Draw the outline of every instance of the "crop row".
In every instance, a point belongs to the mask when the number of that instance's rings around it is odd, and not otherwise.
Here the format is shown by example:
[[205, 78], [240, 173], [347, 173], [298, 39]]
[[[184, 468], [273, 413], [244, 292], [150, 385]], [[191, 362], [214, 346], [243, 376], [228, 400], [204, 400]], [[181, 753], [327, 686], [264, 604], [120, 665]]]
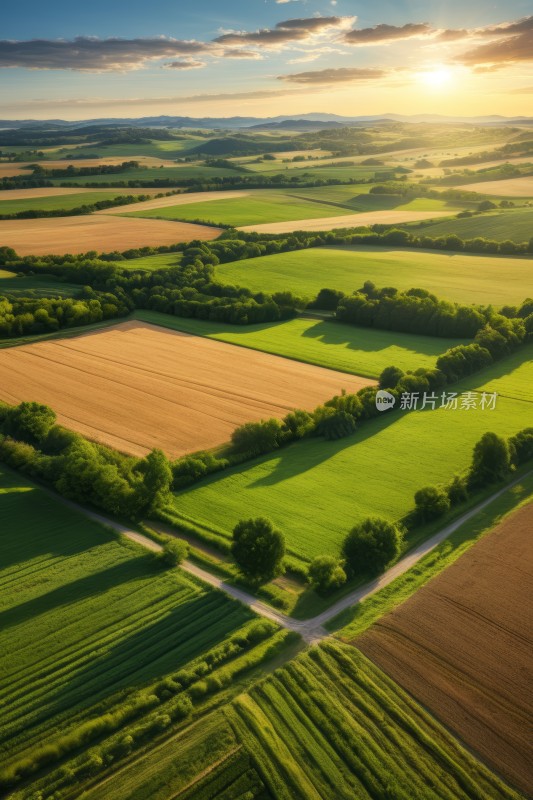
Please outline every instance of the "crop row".
[[229, 714], [237, 735], [256, 761], [265, 782], [275, 796], [283, 799], [328, 797], [409, 800], [456, 800], [461, 797], [477, 800], [488, 797], [512, 798], [517, 796], [471, 756], [432, 718], [356, 650], [328, 642], [294, 661], [254, 687], [249, 694], [235, 699]]

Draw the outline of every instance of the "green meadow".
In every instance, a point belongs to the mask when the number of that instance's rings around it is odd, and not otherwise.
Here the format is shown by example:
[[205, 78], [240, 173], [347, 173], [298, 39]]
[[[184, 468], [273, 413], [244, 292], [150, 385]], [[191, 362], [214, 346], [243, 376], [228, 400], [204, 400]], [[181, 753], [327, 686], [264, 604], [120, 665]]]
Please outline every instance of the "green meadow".
[[462, 253], [360, 246], [354, 247], [321, 247], [243, 260], [221, 265], [217, 269], [218, 278], [223, 282], [247, 287], [255, 291], [273, 292], [287, 290], [301, 296], [312, 298], [324, 287], [351, 293], [361, 287], [369, 279], [379, 287], [391, 286], [401, 289], [420, 287], [435, 293], [440, 298], [465, 303], [495, 304], [518, 303], [533, 293], [533, 258], [481, 256]]
[[18, 296], [49, 297], [70, 297], [79, 293], [82, 287], [78, 285], [62, 282], [56, 279], [52, 276], [20, 276], [5, 270], [0, 270], [0, 295], [4, 294], [16, 297]]
[[[144, 167], [134, 168], [113, 174], [78, 175], [51, 179], [52, 183], [58, 186], [75, 184], [83, 186], [89, 184], [115, 185], [119, 182], [169, 180], [177, 185], [186, 180], [202, 178], [236, 176], [235, 170], [224, 168], [210, 167], [202, 165], [185, 165], [172, 167]], [[65, 162], [66, 169], [69, 162]]]
[[[428, 224], [409, 226], [411, 232], [420, 232], [420, 234], [434, 237], [454, 234], [464, 239], [480, 237], [500, 241], [510, 240], [516, 242], [529, 241], [533, 234], [533, 207], [529, 208], [520, 208], [489, 212], [476, 216], [459, 219], [455, 218], [440, 220]], [[403, 222], [396, 227], [406, 228]]]
[[207, 222], [221, 223], [225, 225], [239, 226], [282, 221], [336, 216], [340, 213], [338, 207], [300, 199], [287, 194], [265, 192], [244, 197], [223, 199], [185, 205], [170, 206], [153, 210], [125, 212], [128, 216], [191, 221], [200, 219]]
[[396, 365], [405, 370], [414, 370], [419, 367], [432, 368], [440, 354], [450, 347], [460, 344], [462, 340], [446, 339], [362, 328], [333, 321], [299, 318], [285, 322], [240, 326], [194, 319], [180, 318], [156, 312], [139, 310], [134, 313], [135, 318], [158, 325], [281, 356], [349, 373], [377, 379], [384, 368], [391, 365]]
[[0, 201], [0, 214], [12, 214], [29, 210], [47, 211], [60, 209], [65, 211], [85, 205], [91, 205], [104, 200], [111, 200], [115, 197], [122, 196], [126, 194], [142, 194], [142, 190], [132, 191], [121, 190], [117, 189], [115, 194], [111, 192], [93, 191], [95, 192], [81, 192], [78, 194], [69, 194], [44, 197], [37, 197], [14, 200], [4, 200]]
[[348, 531], [359, 519], [376, 514], [397, 521], [413, 508], [413, 494], [424, 485], [446, 482], [469, 466], [474, 445], [485, 432], [490, 430], [507, 437], [530, 425], [533, 406], [533, 345], [523, 347], [510, 357], [453, 387], [453, 391], [500, 392], [495, 409], [444, 409], [408, 411], [396, 410], [365, 423], [354, 435], [335, 442], [311, 437], [244, 466], [230, 469], [174, 496], [174, 513], [199, 527], [228, 539], [235, 524], [253, 509], [254, 515], [268, 517], [284, 532], [290, 553], [306, 561], [322, 553], [337, 554]]

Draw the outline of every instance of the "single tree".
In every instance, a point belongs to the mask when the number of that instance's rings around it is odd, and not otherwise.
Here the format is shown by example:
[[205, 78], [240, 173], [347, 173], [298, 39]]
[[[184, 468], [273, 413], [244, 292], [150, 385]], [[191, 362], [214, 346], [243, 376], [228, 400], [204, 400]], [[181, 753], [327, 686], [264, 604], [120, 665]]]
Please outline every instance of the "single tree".
[[450, 510], [450, 498], [445, 490], [435, 486], [427, 486], [417, 491], [414, 496], [417, 514], [422, 521], [425, 522], [442, 516]]
[[189, 553], [189, 549], [188, 545], [185, 541], [177, 539], [173, 539], [165, 543], [163, 550], [157, 553], [157, 560], [166, 567], [172, 568], [181, 564], [187, 557]]
[[390, 389], [395, 388], [400, 380], [404, 375], [404, 371], [398, 367], [394, 366], [389, 366], [384, 369], [381, 374], [379, 380], [379, 389]]
[[274, 528], [272, 522], [265, 518], [254, 518], [240, 521], [233, 530], [233, 540], [231, 551], [243, 575], [255, 583], [266, 582], [282, 572], [282, 563], [285, 553], [285, 546], [283, 534]]
[[510, 456], [510, 450], [507, 441], [502, 437], [492, 432], [486, 432], [474, 447], [472, 462], [469, 475], [471, 484], [475, 486], [482, 486], [503, 479], [509, 471], [511, 465]]
[[380, 573], [399, 553], [402, 538], [399, 529], [393, 524], [382, 518], [370, 517], [357, 524], [350, 532], [343, 543], [343, 554], [350, 569], [356, 575], [366, 574], [373, 575]]
[[509, 439], [509, 445], [512, 464], [518, 466], [533, 458], [533, 428], [529, 427], [520, 431]]

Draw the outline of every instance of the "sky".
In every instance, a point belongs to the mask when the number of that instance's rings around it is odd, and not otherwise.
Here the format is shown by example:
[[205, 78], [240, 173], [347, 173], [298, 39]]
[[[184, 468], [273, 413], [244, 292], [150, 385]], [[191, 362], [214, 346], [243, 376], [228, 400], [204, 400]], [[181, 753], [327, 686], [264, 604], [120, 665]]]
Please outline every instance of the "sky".
[[417, 114], [533, 116], [533, 0], [334, 0], [93, 0], [84, 4], [69, 0], [11, 2], [3, 9], [0, 36], [0, 118], [18, 119], [124, 117], [167, 115], [207, 117], [295, 115], [316, 112], [353, 116], [390, 113]]

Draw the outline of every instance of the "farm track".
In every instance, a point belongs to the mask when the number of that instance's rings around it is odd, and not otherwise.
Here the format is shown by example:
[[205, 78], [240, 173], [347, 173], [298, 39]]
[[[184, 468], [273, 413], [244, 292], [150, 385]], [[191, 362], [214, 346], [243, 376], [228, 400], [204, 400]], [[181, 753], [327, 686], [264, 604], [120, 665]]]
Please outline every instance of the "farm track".
[[[342, 598], [328, 609], [312, 618], [305, 620], [298, 620], [277, 611], [247, 592], [229, 584], [216, 576], [187, 560], [180, 566], [183, 570], [246, 605], [257, 614], [275, 622], [282, 627], [296, 632], [309, 644], [316, 644], [330, 635], [323, 625], [343, 611], [366, 599], [387, 586], [410, 569], [461, 526], [514, 486], [521, 482], [525, 476], [521, 476], [475, 506], [415, 548], [379, 577], [365, 584]], [[159, 552], [163, 549], [161, 545], [144, 535], [124, 525], [83, 507], [58, 495], [51, 490], [43, 489], [56, 499], [70, 508], [82, 513], [89, 518], [121, 534], [154, 552]]]

